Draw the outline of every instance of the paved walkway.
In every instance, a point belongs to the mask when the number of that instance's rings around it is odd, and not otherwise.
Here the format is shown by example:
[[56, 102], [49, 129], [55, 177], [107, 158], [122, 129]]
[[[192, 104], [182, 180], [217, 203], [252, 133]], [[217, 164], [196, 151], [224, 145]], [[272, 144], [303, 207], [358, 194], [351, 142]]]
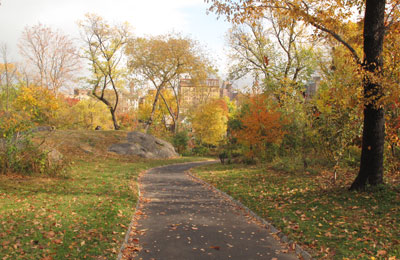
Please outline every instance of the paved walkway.
[[205, 163], [190, 163], [188, 164], [180, 164], [157, 168], [151, 170], [141, 177], [141, 201], [140, 210], [143, 214], [137, 220], [126, 248], [131, 250], [128, 257], [122, 259], [165, 260], [232, 259], [242, 260], [261, 259], [286, 260], [299, 259], [292, 253], [288, 253], [270, 234], [261, 224], [256, 223], [228, 199], [193, 180], [183, 172], [193, 167]]

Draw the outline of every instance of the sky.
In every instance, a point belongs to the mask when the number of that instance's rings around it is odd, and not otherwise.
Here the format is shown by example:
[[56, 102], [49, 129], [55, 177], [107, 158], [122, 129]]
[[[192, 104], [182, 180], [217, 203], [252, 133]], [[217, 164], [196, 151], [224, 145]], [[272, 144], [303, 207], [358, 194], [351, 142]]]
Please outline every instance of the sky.
[[224, 47], [225, 43], [225, 35], [230, 26], [224, 19], [217, 19], [214, 14], [206, 14], [207, 4], [202, 0], [0, 0], [0, 43], [6, 43], [10, 53], [11, 59], [19, 61], [17, 43], [24, 27], [41, 23], [64, 32], [74, 38], [79, 39], [79, 30], [76, 21], [84, 19], [85, 13], [94, 13], [101, 16], [111, 23], [129, 22], [133, 28], [133, 32], [135, 36], [157, 35], [175, 32], [188, 36], [200, 42], [215, 61], [222, 77], [226, 71], [228, 62], [225, 57]]

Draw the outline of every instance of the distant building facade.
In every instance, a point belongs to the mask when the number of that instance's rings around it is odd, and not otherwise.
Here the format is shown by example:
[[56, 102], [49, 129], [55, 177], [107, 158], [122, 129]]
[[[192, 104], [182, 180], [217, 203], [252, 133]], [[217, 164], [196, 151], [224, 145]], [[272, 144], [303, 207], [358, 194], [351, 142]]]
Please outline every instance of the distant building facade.
[[313, 80], [308, 81], [306, 87], [305, 92], [304, 94], [306, 99], [308, 100], [310, 99], [317, 93], [319, 84], [321, 80], [321, 77], [317, 76], [315, 76], [311, 79]]
[[205, 103], [211, 100], [220, 98], [220, 79], [213, 79], [209, 78], [196, 84], [190, 79], [181, 79], [179, 83], [180, 102], [181, 112], [185, 113], [191, 108], [203, 103]]
[[[132, 90], [128, 91], [122, 91], [118, 92], [118, 100], [117, 113], [125, 113], [133, 109], [137, 109], [139, 105], [139, 100], [138, 96], [133, 93], [132, 94]], [[97, 99], [92, 95], [91, 90], [83, 89], [74, 89], [74, 93], [73, 96], [69, 96], [69, 97], [80, 101], [83, 100], [87, 100], [91, 98], [95, 98], [96, 101]], [[105, 97], [111, 101], [114, 102], [115, 97], [114, 95], [114, 91], [109, 89], [108, 88], [105, 92]]]
[[233, 101], [237, 99], [238, 93], [238, 92], [233, 89], [232, 83], [228, 81], [223, 81], [220, 90], [220, 96], [221, 98], [228, 97], [230, 101]]

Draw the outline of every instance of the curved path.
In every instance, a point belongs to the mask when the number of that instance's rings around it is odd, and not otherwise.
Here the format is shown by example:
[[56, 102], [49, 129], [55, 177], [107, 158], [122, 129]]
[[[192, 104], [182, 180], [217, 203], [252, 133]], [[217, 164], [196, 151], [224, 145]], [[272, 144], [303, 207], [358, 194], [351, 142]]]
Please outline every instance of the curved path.
[[126, 252], [124, 259], [163, 260], [232, 259], [242, 260], [261, 259], [286, 260], [299, 259], [293, 254], [288, 252], [271, 235], [265, 227], [254, 221], [228, 199], [213, 191], [184, 174], [189, 168], [211, 162], [202, 162], [171, 165], [150, 170], [140, 178], [141, 190], [140, 218], [137, 219], [126, 249], [133, 248], [126, 258]]

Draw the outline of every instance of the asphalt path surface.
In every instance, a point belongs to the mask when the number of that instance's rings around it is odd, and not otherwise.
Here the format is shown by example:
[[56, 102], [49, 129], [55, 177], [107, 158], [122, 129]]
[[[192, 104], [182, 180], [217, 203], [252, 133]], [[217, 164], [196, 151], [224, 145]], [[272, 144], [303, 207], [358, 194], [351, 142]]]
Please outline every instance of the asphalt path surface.
[[233, 259], [242, 260], [260, 259], [283, 260], [299, 259], [281, 243], [275, 239], [269, 231], [260, 223], [253, 219], [243, 210], [223, 195], [196, 181], [185, 173], [188, 169], [210, 162], [179, 164], [156, 168], [149, 171], [140, 178], [141, 202], [139, 209], [140, 214], [135, 223], [127, 248], [135, 248], [126, 259], [161, 260]]

